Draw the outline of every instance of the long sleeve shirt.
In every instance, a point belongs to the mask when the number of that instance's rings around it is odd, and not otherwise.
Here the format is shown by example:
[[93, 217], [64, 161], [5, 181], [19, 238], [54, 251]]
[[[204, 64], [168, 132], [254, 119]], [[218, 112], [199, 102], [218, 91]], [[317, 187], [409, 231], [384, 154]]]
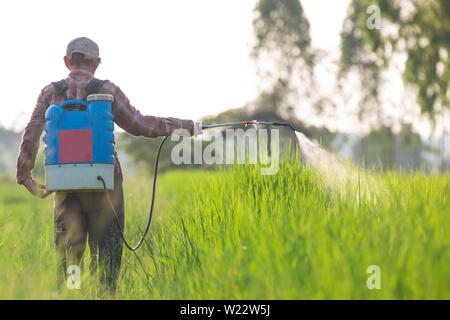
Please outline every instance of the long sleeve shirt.
[[[194, 123], [190, 120], [185, 120], [169, 117], [168, 118], [142, 115], [138, 110], [131, 105], [129, 100], [119, 87], [109, 81], [106, 82], [98, 93], [113, 95], [114, 99], [112, 106], [112, 112], [114, 117], [114, 121], [117, 125], [128, 133], [135, 136], [142, 136], [152, 138], [170, 135], [175, 129], [187, 129], [192, 135], [194, 130]], [[17, 170], [16, 175], [17, 183], [22, 184], [24, 180], [31, 176], [31, 172], [34, 167], [41, 136], [45, 123], [45, 113], [48, 107], [53, 104], [60, 105], [64, 100], [64, 96], [56, 93], [55, 87], [51, 84], [43, 88], [37, 100], [36, 106], [28, 123], [24, 131], [17, 161]], [[92, 80], [93, 76], [90, 72], [80, 69], [76, 69], [71, 71], [68, 77], [65, 79], [68, 87], [66, 91], [66, 95], [69, 100], [75, 99], [80, 100], [84, 98], [86, 94], [84, 87]], [[120, 164], [116, 160], [116, 170], [120, 171]]]

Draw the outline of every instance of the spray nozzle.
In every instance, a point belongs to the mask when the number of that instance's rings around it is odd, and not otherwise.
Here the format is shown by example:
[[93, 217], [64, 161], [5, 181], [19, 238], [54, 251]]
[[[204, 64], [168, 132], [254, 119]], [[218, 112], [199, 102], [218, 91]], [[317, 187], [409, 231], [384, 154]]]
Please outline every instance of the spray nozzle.
[[253, 120], [249, 121], [244, 121], [244, 123], [245, 127], [250, 126], [255, 127], [253, 128], [257, 129], [258, 121], [256, 120]]

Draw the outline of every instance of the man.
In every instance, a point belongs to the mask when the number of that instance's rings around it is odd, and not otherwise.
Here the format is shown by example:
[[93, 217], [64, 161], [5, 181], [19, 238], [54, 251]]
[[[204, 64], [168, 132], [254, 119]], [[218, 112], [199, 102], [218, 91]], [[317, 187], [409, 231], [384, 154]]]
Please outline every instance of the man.
[[[64, 61], [70, 72], [66, 79], [46, 86], [39, 95], [36, 106], [24, 132], [17, 161], [17, 182], [23, 185], [35, 196], [44, 198], [49, 194], [43, 185], [36, 182], [31, 175], [39, 145], [40, 137], [44, 127], [46, 109], [53, 104], [59, 105], [66, 100], [84, 100], [89, 93], [111, 94], [114, 98], [112, 109], [115, 123], [131, 135], [153, 138], [170, 135], [175, 129], [185, 129], [192, 135], [197, 124], [190, 120], [144, 116], [132, 106], [120, 88], [111, 82], [98, 80], [93, 77], [97, 68], [101, 61], [97, 44], [88, 38], [82, 37], [73, 40], [68, 44]], [[79, 265], [88, 240], [91, 256], [90, 270], [95, 272], [99, 264], [100, 284], [114, 292], [120, 267], [123, 243], [111, 208], [103, 192], [55, 192], [54, 201], [54, 240], [60, 259], [57, 282], [60, 287], [65, 279], [66, 269], [69, 265]], [[119, 162], [116, 155], [114, 173], [114, 189], [110, 194], [123, 231], [124, 221], [124, 209], [122, 183], [122, 174]]]

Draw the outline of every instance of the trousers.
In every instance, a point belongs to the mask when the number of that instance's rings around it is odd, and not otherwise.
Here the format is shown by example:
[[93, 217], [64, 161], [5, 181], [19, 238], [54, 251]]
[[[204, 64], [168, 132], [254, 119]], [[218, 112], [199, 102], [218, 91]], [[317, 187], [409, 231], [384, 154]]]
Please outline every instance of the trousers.
[[124, 229], [124, 201], [122, 184], [123, 180], [120, 164], [116, 163], [114, 177], [114, 191], [108, 191], [119, 220], [120, 228], [117, 224], [115, 215], [109, 203], [104, 191], [86, 192], [56, 192], [54, 196], [54, 241], [58, 256], [57, 286], [61, 287], [67, 278], [67, 266], [75, 265], [80, 267], [81, 272], [85, 271], [81, 263], [87, 244], [89, 245], [90, 257], [89, 269], [92, 274], [98, 277], [101, 290], [105, 289], [115, 294], [120, 269], [123, 246], [123, 241], [120, 234]]

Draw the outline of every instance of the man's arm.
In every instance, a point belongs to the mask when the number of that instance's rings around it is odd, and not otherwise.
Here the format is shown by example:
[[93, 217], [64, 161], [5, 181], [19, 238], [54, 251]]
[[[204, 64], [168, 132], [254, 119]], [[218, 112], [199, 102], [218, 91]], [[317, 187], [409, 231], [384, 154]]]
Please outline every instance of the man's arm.
[[114, 114], [114, 120], [116, 124], [130, 134], [137, 136], [142, 136], [151, 138], [155, 138], [161, 136], [167, 136], [177, 129], [186, 129], [191, 135], [194, 134], [194, 122], [191, 120], [185, 120], [169, 117], [168, 118], [151, 116], [144, 116], [130, 104], [129, 100], [119, 87], [110, 82], [107, 82], [102, 89], [102, 93], [112, 94], [114, 98], [113, 110]]
[[42, 90], [38, 98], [35, 109], [32, 114], [31, 118], [26, 127], [23, 134], [19, 154], [17, 160], [17, 167], [16, 178], [18, 184], [22, 184], [31, 192], [35, 195], [43, 197], [47, 194], [44, 191], [45, 187], [35, 182], [31, 176], [31, 171], [33, 170], [41, 136], [45, 123], [45, 113], [49, 103], [49, 98], [53, 89], [54, 88], [50, 85]]

